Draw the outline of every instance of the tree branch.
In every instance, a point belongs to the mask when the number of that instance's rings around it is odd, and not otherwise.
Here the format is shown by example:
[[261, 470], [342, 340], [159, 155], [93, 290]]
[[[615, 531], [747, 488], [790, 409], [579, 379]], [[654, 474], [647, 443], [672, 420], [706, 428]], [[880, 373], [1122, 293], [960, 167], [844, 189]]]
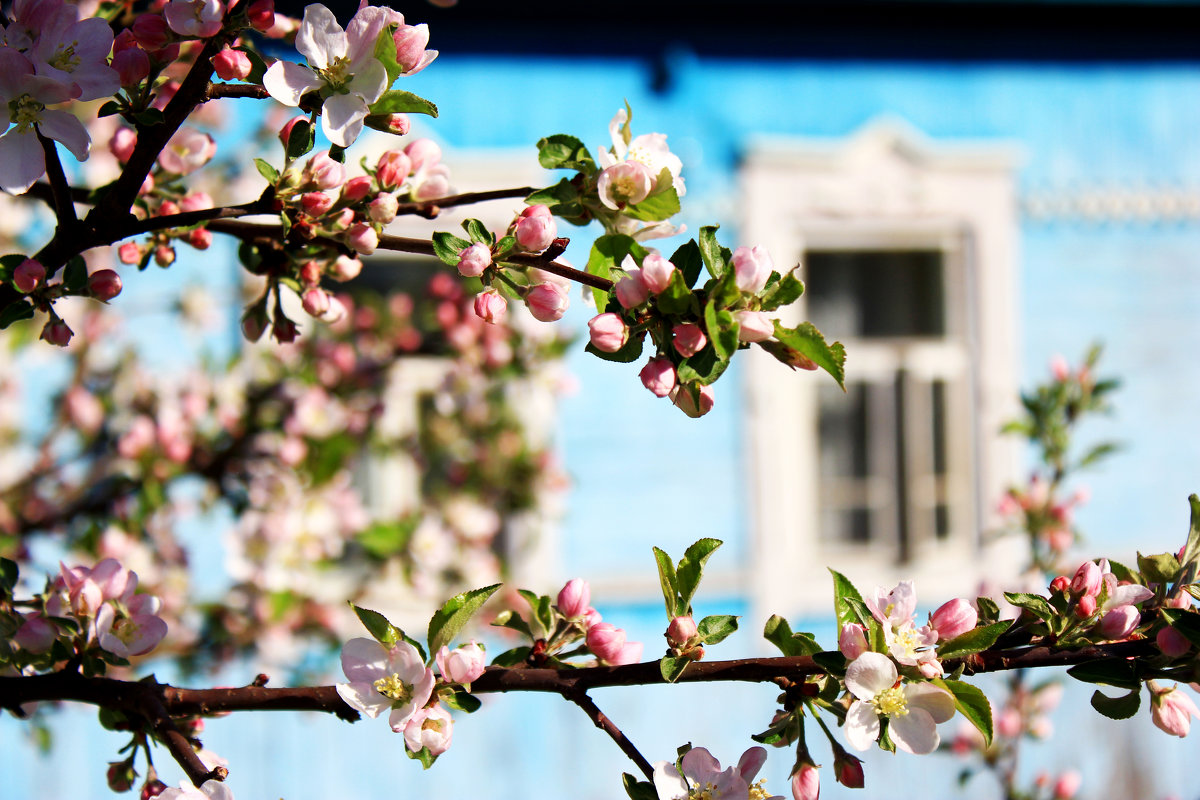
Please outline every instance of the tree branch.
[[46, 137], [35, 126], [35, 132], [44, 152], [47, 178], [52, 194], [58, 230], [65, 232], [76, 225], [78, 221], [71, 196], [71, 188], [66, 178], [54, 140]]
[[583, 690], [564, 694], [565, 698], [570, 700], [580, 707], [596, 726], [608, 734], [618, 746], [638, 767], [648, 780], [653, 780], [653, 767], [633, 744], [615, 724], [604, 714], [590, 697]]

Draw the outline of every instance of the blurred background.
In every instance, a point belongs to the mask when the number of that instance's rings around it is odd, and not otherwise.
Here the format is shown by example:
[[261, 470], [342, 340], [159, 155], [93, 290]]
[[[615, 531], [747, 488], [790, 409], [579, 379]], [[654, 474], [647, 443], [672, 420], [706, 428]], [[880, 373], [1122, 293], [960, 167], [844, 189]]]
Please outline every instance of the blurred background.
[[[531, 381], [530, 395], [512, 400], [527, 436], [558, 456], [569, 490], [559, 480], [498, 543], [506, 579], [551, 594], [569, 577], [587, 577], [598, 609], [657, 656], [665, 623], [650, 545], [678, 556], [695, 538], [722, 538], [699, 594], [697, 613], [741, 613], [743, 631], [709, 653], [711, 659], [770, 653], [758, 631], [772, 612], [834, 646], [828, 566], [846, 573], [863, 591], [913, 578], [925, 611], [952, 597], [1021, 586], [1028, 544], [998, 535], [1008, 524], [996, 509], [1009, 486], [1026, 484], [1033, 464], [1021, 441], [998, 433], [1020, 410], [1018, 391], [1048, 378], [1055, 354], [1077, 365], [1092, 342], [1105, 344], [1099, 372], [1122, 380], [1112, 413], [1082, 431], [1087, 440], [1118, 440], [1123, 449], [1073, 487], [1091, 493], [1075, 512], [1078, 557], [1177, 550], [1187, 533], [1187, 494], [1200, 489], [1197, 341], [1200, 335], [1200, 51], [1191, 2], [1037, 2], [646, 2], [633, 7], [531, 2], [511, 6], [464, 0], [450, 7], [413, 3], [400, 8], [409, 23], [428, 22], [439, 59], [404, 86], [438, 103], [438, 119], [414, 118], [414, 133], [439, 142], [456, 191], [551, 184], [560, 178], [537, 167], [535, 144], [543, 136], [569, 132], [595, 150], [609, 145], [608, 120], [628, 101], [634, 134], [660, 132], [683, 162], [685, 235], [659, 244], [666, 255], [704, 224], [720, 223], [724, 245], [766, 245], [780, 268], [797, 264], [808, 289], [796, 312], [848, 349], [845, 393], [823, 373], [793, 373], [751, 352], [717, 385], [714, 411], [695, 421], [642, 388], [633, 370], [568, 348], [563, 373]], [[622, 797], [618, 774], [633, 767], [577, 710], [554, 697], [496, 696], [457, 726], [453, 748], [426, 774], [401, 756], [402, 743], [376, 723], [258, 714], [208, 722], [205, 745], [228, 760], [237, 797], [375, 797], [440, 792], [500, 798], [546, 793], [598, 798]], [[1197, 797], [1200, 781], [1187, 768], [1196, 745], [1151, 730], [1146, 711], [1129, 723], [1111, 723], [1086, 706], [1091, 688], [1076, 685], [1053, 717], [1059, 735], [1024, 750], [1023, 775], [1083, 771], [1082, 797]], [[688, 740], [731, 763], [770, 722], [772, 687], [751, 685], [604, 690], [595, 699], [652, 761], [668, 759]], [[0, 720], [0, 764], [6, 798], [108, 797], [100, 764], [115, 759], [120, 738], [99, 730], [92, 714], [71, 709], [51, 721], [53, 751], [42, 756], [20, 721]], [[845, 790], [826, 772], [826, 797], [1000, 797], [986, 775], [957, 784], [962, 762], [947, 752], [921, 758], [867, 753], [865, 790]], [[182, 251], [172, 271], [131, 277], [113, 311], [168, 290], [182, 273], [220, 299], [241, 291], [238, 270], [218, 243], [205, 259]], [[414, 481], [412, 465], [393, 463], [362, 470], [368, 511], [395, 500], [397, 481]], [[225, 130], [250, 142], [260, 106], [239, 100]], [[452, 214], [431, 222], [401, 218], [388, 231], [413, 237], [456, 228]], [[192, 558], [217, 588], [226, 555], [209, 542]], [[520, 200], [468, 209], [498, 230], [509, 222]], [[237, 351], [234, 317], [203, 336], [204, 348]], [[583, 266], [594, 230], [566, 230], [569, 262]], [[784, 793], [790, 756], [782, 751], [767, 762], [768, 789]], [[593, 311], [575, 290], [566, 321], [580, 338]], [[229, 684], [252, 678], [252, 654], [218, 673]], [[194, 520], [196, 542], [230, 518]], [[149, 322], [133, 318], [127, 334], [136, 342]], [[423, 608], [419, 592], [392, 612]], [[438, 347], [422, 350], [437, 376]], [[142, 345], [148, 359], [176, 357]], [[332, 7], [344, 21], [353, 6]]]

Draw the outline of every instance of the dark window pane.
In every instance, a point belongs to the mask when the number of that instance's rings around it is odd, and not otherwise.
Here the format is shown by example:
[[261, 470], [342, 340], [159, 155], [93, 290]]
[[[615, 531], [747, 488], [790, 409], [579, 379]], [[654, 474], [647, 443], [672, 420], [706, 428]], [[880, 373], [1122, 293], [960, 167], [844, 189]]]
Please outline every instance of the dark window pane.
[[931, 386], [932, 392], [932, 422], [933, 444], [933, 471], [935, 475], [944, 475], [948, 470], [947, 466], [946, 417], [946, 381], [934, 381]]
[[943, 255], [940, 251], [904, 250], [900, 251], [809, 251], [804, 257], [809, 316], [812, 322], [828, 336], [835, 338], [870, 338], [916, 336], [940, 336], [945, 334], [945, 295], [943, 281]]
[[849, 477], [864, 478], [869, 476], [867, 430], [867, 388], [865, 384], [849, 384], [845, 393], [836, 387], [822, 384], [818, 393], [820, 410], [819, 417], [819, 427], [820, 475], [830, 477]]
[[868, 544], [871, 540], [870, 519], [871, 515], [869, 510], [864, 508], [839, 509], [825, 509], [821, 515], [821, 535], [826, 541], [855, 544]]

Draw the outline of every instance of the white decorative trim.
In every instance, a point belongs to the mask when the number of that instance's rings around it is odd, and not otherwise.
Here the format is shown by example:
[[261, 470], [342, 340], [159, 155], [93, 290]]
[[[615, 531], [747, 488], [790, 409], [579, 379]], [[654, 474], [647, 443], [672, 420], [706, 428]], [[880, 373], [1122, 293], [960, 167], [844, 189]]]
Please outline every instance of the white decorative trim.
[[1163, 187], [1095, 185], [1072, 189], [1040, 189], [1025, 192], [1021, 199], [1021, 211], [1024, 217], [1033, 222], [1079, 221], [1093, 223], [1143, 224], [1166, 223], [1200, 223], [1200, 187]]

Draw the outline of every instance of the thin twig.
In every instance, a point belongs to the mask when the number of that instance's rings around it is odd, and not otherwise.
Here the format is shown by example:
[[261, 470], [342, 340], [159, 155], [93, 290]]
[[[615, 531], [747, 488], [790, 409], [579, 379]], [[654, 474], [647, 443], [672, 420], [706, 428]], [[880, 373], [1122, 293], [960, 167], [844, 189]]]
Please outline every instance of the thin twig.
[[608, 734], [618, 746], [637, 766], [648, 780], [653, 780], [653, 767], [628, 738], [599, 708], [591, 698], [584, 691], [574, 691], [563, 694], [565, 698], [570, 700], [580, 707], [596, 726]]
[[35, 126], [35, 132], [44, 152], [47, 178], [52, 193], [54, 210], [59, 228], [64, 231], [75, 226], [78, 222], [71, 196], [71, 188], [67, 180], [54, 140], [45, 136]]

